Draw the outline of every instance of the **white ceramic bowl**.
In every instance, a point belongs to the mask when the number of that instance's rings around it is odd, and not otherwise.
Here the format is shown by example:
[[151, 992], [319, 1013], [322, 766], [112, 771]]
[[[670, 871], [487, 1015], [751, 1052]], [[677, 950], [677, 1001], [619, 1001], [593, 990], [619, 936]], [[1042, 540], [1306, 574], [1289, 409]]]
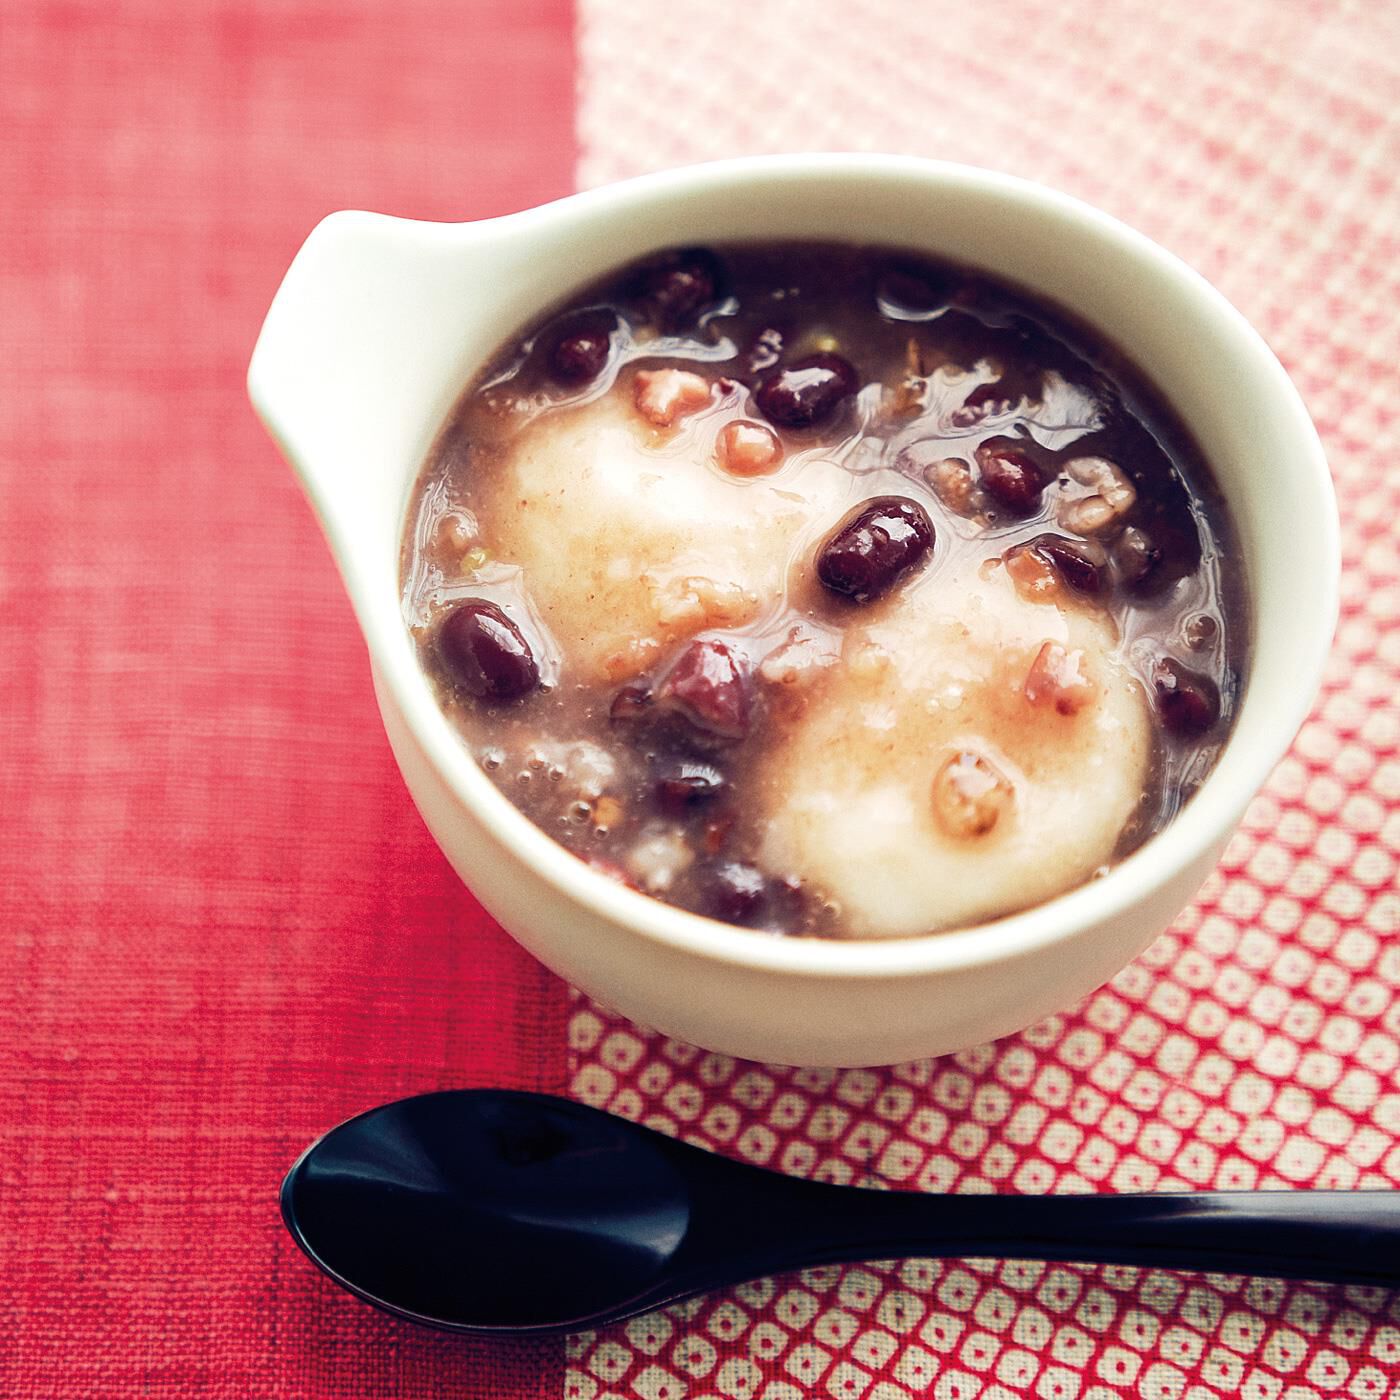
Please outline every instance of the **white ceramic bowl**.
[[[1083, 203], [1029, 183], [980, 170], [906, 158], [836, 155], [744, 159], [651, 175], [497, 220], [461, 225], [418, 223], [351, 211], [326, 218], [302, 247], [272, 305], [249, 368], [250, 397], [302, 480], [329, 538], [367, 641], [383, 720], [409, 790], [455, 869], [503, 926], [548, 966], [608, 1006], [681, 1039], [743, 1057], [808, 1065], [874, 1065], [956, 1050], [1009, 1033], [1071, 1003], [1109, 978], [1171, 922], [1210, 872], [1249, 801], [1287, 748], [1313, 699], [1335, 622], [1339, 568], [1335, 501], [1319, 441], [1296, 391], [1263, 341], [1211, 285], [1146, 238]], [[512, 332], [595, 276], [658, 248], [680, 244], [807, 238], [900, 245], [976, 266], [1032, 289], [1073, 310], [1130, 353], [1194, 431], [1232, 507], [1249, 583], [1253, 639], [1235, 728], [1213, 772], [1178, 819], [1100, 880], [989, 925], [904, 940], [851, 942], [765, 936], [680, 911], [617, 885], [566, 853], [515, 808], [478, 769], [436, 704], [400, 616], [399, 543], [410, 488], [438, 429], [467, 380]]]

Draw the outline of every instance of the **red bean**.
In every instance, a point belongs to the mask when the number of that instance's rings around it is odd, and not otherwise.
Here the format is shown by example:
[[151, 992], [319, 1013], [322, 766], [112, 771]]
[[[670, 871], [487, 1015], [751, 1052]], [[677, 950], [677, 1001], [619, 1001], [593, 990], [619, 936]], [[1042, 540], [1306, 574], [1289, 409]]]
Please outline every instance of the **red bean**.
[[722, 772], [711, 764], [689, 759], [678, 759], [669, 764], [655, 784], [655, 792], [659, 805], [674, 815], [681, 815], [694, 807], [711, 800], [722, 793], [726, 785]]
[[935, 534], [927, 512], [916, 501], [891, 495], [867, 501], [850, 514], [820, 548], [817, 559], [817, 576], [825, 588], [861, 604], [887, 593], [907, 572], [921, 564], [932, 549]]
[[1017, 447], [997, 444], [978, 447], [976, 456], [980, 471], [980, 483], [992, 498], [1014, 516], [1032, 515], [1039, 509], [1044, 482], [1039, 468], [1026, 452]]
[[567, 320], [549, 354], [549, 371], [556, 382], [571, 385], [587, 384], [597, 378], [605, 367], [611, 353], [613, 334], [618, 324], [616, 314], [600, 310], [587, 312]]
[[716, 298], [721, 280], [721, 266], [714, 254], [703, 248], [689, 248], [662, 255], [639, 273], [637, 293], [648, 314], [664, 329], [672, 332], [686, 329], [694, 324], [700, 312]]
[[934, 813], [945, 832], [957, 839], [974, 839], [988, 834], [1014, 805], [1015, 789], [1010, 780], [985, 756], [973, 750], [962, 750], [947, 759], [935, 776], [932, 791]]
[[858, 386], [858, 377], [852, 365], [842, 357], [828, 352], [818, 352], [798, 359], [766, 378], [755, 394], [757, 405], [766, 418], [777, 426], [798, 429], [814, 426], [830, 419], [845, 400], [855, 393]]
[[1194, 571], [1200, 563], [1200, 539], [1189, 520], [1175, 520], [1163, 514], [1145, 526], [1131, 526], [1124, 530], [1113, 546], [1113, 561], [1119, 581], [1127, 592], [1138, 597], [1152, 597], [1163, 593], [1176, 581]]
[[750, 712], [748, 680], [745, 667], [727, 644], [711, 637], [690, 642], [663, 681], [657, 693], [660, 700], [670, 703], [697, 728], [715, 737], [729, 740], [742, 739], [748, 732]]
[[436, 643], [443, 665], [454, 682], [478, 699], [493, 701], [514, 700], [533, 690], [539, 683], [539, 668], [528, 641], [516, 623], [497, 605], [478, 598], [457, 605], [440, 626]]
[[1219, 688], [1208, 676], [1188, 669], [1171, 657], [1160, 657], [1152, 668], [1152, 680], [1157, 711], [1167, 731], [1179, 738], [1197, 738], [1209, 731], [1219, 719], [1221, 708]]
[[610, 705], [609, 714], [610, 722], [615, 725], [632, 725], [650, 717], [652, 712], [653, 696], [650, 687], [643, 684], [632, 684], [624, 687], [617, 692]]
[[1046, 534], [1039, 536], [1031, 542], [1031, 548], [1051, 564], [1065, 584], [1076, 592], [1090, 596], [1098, 595], [1103, 589], [1104, 571], [1100, 562], [1096, 561], [1091, 548], [1057, 535]]
[[727, 861], [716, 865], [710, 873], [706, 893], [707, 908], [714, 917], [733, 924], [746, 925], [754, 923], [762, 916], [768, 901], [768, 881], [761, 871], [751, 865], [733, 861]]
[[1162, 561], [1162, 551], [1145, 531], [1135, 527], [1129, 527], [1123, 531], [1113, 548], [1113, 561], [1119, 580], [1125, 588], [1134, 593], [1150, 592], [1154, 574]]

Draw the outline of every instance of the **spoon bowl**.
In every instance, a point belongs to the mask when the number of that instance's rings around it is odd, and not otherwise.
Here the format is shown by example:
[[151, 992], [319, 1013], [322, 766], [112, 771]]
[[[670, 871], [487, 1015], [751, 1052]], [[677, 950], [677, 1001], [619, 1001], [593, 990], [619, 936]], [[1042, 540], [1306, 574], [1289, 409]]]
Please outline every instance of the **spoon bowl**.
[[362, 1296], [404, 1316], [440, 1325], [456, 1318], [473, 1327], [527, 1329], [585, 1320], [595, 1306], [600, 1277], [619, 1305], [644, 1296], [674, 1257], [690, 1226], [690, 1193], [684, 1176], [671, 1163], [659, 1134], [618, 1132], [619, 1121], [566, 1100], [498, 1091], [428, 1095], [370, 1111], [329, 1134], [299, 1159], [281, 1191], [284, 1217], [298, 1243], [328, 1275]]
[[283, 1217], [299, 1247], [334, 1281], [370, 1303], [413, 1322], [463, 1332], [527, 1334], [595, 1328], [727, 1284], [812, 1264], [871, 1258], [978, 1255], [1143, 1264], [1400, 1286], [1400, 1192], [1258, 1192], [1037, 1197], [932, 1196], [841, 1187], [792, 1178], [720, 1157], [596, 1109], [541, 1093], [484, 1089], [443, 1091], [385, 1105], [352, 1118], [311, 1146], [289, 1171], [280, 1192]]

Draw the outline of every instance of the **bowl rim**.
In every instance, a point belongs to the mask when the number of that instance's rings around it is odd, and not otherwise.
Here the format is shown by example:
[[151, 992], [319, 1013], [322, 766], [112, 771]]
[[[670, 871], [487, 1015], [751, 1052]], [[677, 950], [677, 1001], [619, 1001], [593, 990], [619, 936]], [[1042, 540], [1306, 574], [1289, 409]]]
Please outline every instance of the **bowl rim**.
[[[1244, 666], [1240, 712], [1213, 768], [1181, 813], [1103, 876], [1022, 910], [980, 923], [914, 936], [846, 939], [768, 933], [727, 924], [671, 905], [616, 882], [564, 848], [515, 807], [478, 766], [435, 698], [394, 607], [361, 609], [372, 659], [408, 727], [443, 782], [507, 851], [565, 898], [626, 931], [693, 956], [757, 972], [844, 979], [906, 977], [994, 966], [1118, 918], [1128, 927], [1131, 909], [1225, 841], [1312, 709], [1339, 611], [1340, 537], [1332, 480], [1315, 427], [1287, 373], [1257, 331], [1218, 290], [1188, 264], [1125, 223], [1073, 196], [1023, 178], [973, 166], [906, 156], [821, 153], [738, 158], [670, 169], [595, 188], [497, 219], [451, 224], [395, 220], [435, 241], [465, 237], [477, 246], [487, 232], [516, 239], [572, 219], [623, 218], [641, 206], [733, 189], [805, 181], [847, 182], [905, 180], [923, 189], [1009, 197], [1033, 214], [1056, 216], [1117, 245], [1158, 277], [1176, 281], [1229, 342], [1230, 356], [1250, 360], [1259, 380], [1259, 408], [1286, 420], [1296, 445], [1295, 468], [1317, 497], [1315, 550], [1320, 561], [1318, 626], [1292, 638], [1297, 686], [1268, 706], [1256, 707], [1245, 731], [1252, 666]], [[399, 620], [398, 638], [376, 634], [387, 616]]]

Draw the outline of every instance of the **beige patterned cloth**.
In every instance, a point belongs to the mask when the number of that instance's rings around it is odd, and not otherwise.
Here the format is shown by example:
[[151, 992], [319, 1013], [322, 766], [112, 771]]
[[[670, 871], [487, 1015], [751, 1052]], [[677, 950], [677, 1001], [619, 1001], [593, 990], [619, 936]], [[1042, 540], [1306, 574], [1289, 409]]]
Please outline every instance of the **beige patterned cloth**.
[[[1400, 1186], [1400, 625], [1400, 4], [1269, 1], [903, 4], [885, 0], [639, 4], [634, 0], [581, 0], [580, 183], [592, 185], [656, 168], [737, 154], [830, 149], [902, 152], [965, 161], [1049, 182], [1132, 223], [1201, 270], [1262, 330], [1297, 381], [1320, 427], [1341, 496], [1345, 565], [1342, 621], [1323, 696], [1197, 904], [1136, 963], [1088, 1001], [1018, 1036], [956, 1056], [879, 1071], [813, 1072], [744, 1064], [668, 1042], [578, 1000], [570, 1022], [572, 1093], [726, 1153], [801, 1175], [943, 1192]], [[566, 1392], [572, 1399], [833, 1396], [843, 1400], [1113, 1397], [1390, 1400], [1400, 1394], [1400, 1299], [1379, 1291], [1153, 1271], [982, 1261], [906, 1261], [767, 1280], [572, 1342]]]

